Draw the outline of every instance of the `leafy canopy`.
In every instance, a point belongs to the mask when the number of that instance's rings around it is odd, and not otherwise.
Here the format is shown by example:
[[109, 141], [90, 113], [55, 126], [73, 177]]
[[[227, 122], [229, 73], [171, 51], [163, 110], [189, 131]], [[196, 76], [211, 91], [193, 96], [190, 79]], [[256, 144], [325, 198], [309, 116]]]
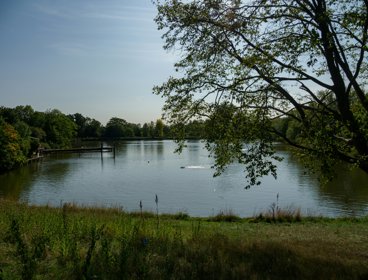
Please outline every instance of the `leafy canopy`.
[[[195, 119], [207, 121], [207, 146], [214, 155], [218, 173], [234, 159], [245, 164], [250, 185], [260, 183], [256, 178], [271, 172], [275, 177], [273, 142], [277, 137], [299, 150], [301, 154], [321, 160], [319, 168], [328, 172], [336, 161], [343, 161], [356, 165], [368, 173], [368, 97], [364, 90], [367, 80], [368, 67], [367, 58], [368, 0], [362, 0], [222, 0], [200, 0], [190, 1], [169, 0], [156, 2], [158, 13], [155, 19], [159, 29], [163, 30], [164, 49], [179, 50], [180, 58], [175, 65], [177, 73], [163, 84], [154, 88], [154, 92], [165, 97], [164, 116], [176, 130], [178, 139], [182, 141], [184, 125]], [[281, 125], [290, 125], [290, 129], [280, 129]]]
[[1, 146], [0, 153], [0, 173], [11, 169], [15, 166], [22, 164], [26, 162], [26, 157], [23, 155], [21, 147], [22, 143], [21, 139], [18, 133], [14, 128], [14, 127], [4, 121], [0, 115], [0, 148]]

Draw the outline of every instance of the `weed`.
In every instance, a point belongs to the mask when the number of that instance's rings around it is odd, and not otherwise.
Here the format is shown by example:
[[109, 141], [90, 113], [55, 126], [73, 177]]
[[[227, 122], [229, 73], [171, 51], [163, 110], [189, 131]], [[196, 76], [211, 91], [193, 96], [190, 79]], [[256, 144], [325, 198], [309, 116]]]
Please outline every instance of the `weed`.
[[31, 245], [28, 245], [22, 236], [20, 229], [19, 223], [17, 219], [13, 218], [11, 222], [10, 228], [7, 234], [5, 240], [12, 244], [15, 244], [16, 248], [16, 252], [15, 255], [18, 259], [21, 265], [21, 279], [32, 279], [36, 271], [37, 265], [37, 261], [44, 258], [45, 254], [46, 245], [48, 242], [48, 238], [41, 236], [32, 239]]
[[156, 210], [157, 224], [157, 230], [159, 227], [159, 214], [158, 201], [158, 197], [156, 193], [155, 198]]
[[233, 213], [231, 210], [226, 210], [228, 211], [221, 211], [215, 216], [208, 218], [208, 221], [219, 222], [236, 222], [241, 221], [241, 218]]
[[35, 259], [31, 258], [29, 250], [27, 245], [23, 239], [21, 235], [18, 221], [14, 218], [11, 222], [10, 231], [8, 237], [8, 241], [16, 245], [16, 255], [18, 258], [21, 264], [21, 275], [22, 279], [32, 279], [35, 271], [35, 265], [36, 267]]
[[68, 232], [67, 231], [68, 224], [67, 223], [67, 214], [68, 206], [70, 206], [66, 203], [64, 203], [62, 207], [62, 220], [64, 233]]
[[171, 220], [169, 219], [176, 220], [189, 220], [190, 218], [189, 214], [188, 214], [184, 212], [179, 212], [175, 214], [161, 214], [160, 217], [162, 219], [166, 219]]
[[196, 224], [194, 220], [191, 224], [192, 228], [192, 238], [194, 239], [198, 237], [200, 232], [201, 225], [201, 221], [199, 220]]
[[90, 270], [90, 266], [93, 252], [94, 251], [96, 246], [96, 242], [100, 239], [105, 225], [103, 225], [98, 229], [97, 230], [95, 225], [91, 227], [90, 234], [90, 242], [89, 244], [87, 253], [82, 267], [82, 276], [86, 279], [91, 279], [93, 278], [89, 270]]
[[296, 208], [292, 206], [289, 206], [285, 208], [281, 208], [279, 205], [279, 194], [277, 194], [276, 201], [270, 205], [269, 210], [265, 213], [261, 213], [252, 220], [252, 222], [258, 222], [263, 221], [271, 223], [274, 222], [280, 222], [278, 223], [286, 222], [290, 223], [291, 222], [298, 222], [302, 221], [301, 211], [300, 208]]
[[107, 270], [108, 271], [113, 262], [112, 248], [112, 241], [113, 239], [110, 235], [109, 237], [105, 231], [104, 234], [101, 235], [101, 248], [99, 253], [100, 257], [100, 260], [99, 264], [101, 267], [101, 271]]
[[142, 201], [141, 199], [139, 204], [140, 210], [141, 218], [143, 218], [143, 206]]
[[147, 219], [156, 218], [156, 214], [155, 214], [152, 212], [147, 211], [144, 211], [140, 212], [131, 212], [126, 215], [133, 217], [134, 218], [138, 217], [142, 219]]

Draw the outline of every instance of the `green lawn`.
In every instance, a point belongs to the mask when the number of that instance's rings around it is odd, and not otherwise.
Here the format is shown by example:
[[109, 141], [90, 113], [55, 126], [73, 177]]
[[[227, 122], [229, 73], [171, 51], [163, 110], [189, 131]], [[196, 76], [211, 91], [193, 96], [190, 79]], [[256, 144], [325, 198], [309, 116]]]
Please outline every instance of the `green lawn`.
[[34, 207], [0, 200], [0, 279], [368, 279], [368, 217], [353, 219], [299, 218], [289, 223], [286, 219], [277, 219], [253, 218], [243, 219], [221, 216], [214, 218], [191, 218], [184, 214], [159, 216], [149, 213], [126, 213], [118, 209], [78, 208], [68, 204], [61, 208]]

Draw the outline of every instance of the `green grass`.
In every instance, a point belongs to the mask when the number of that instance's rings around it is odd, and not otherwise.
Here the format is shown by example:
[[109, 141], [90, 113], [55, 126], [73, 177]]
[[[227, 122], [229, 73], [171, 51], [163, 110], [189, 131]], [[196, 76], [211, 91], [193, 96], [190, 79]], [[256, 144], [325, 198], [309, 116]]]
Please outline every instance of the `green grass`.
[[285, 212], [292, 215], [293, 219], [282, 218], [282, 211], [273, 216], [275, 220], [257, 217], [242, 219], [229, 212], [208, 218], [193, 218], [184, 213], [157, 216], [151, 213], [126, 213], [119, 209], [81, 208], [71, 205], [65, 205], [61, 208], [35, 207], [0, 200], [0, 279], [206, 279], [368, 279], [368, 217], [350, 219], [306, 218], [295, 212]]

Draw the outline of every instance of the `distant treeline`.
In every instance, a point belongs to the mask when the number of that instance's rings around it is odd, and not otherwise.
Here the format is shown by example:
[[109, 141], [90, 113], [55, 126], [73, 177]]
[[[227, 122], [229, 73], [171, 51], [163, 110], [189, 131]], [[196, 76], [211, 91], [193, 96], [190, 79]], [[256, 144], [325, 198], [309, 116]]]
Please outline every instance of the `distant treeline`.
[[[14, 108], [0, 107], [0, 172], [7, 171], [26, 163], [28, 159], [35, 157], [40, 148], [70, 148], [76, 138], [83, 139], [103, 140], [104, 139], [130, 139], [134, 138], [145, 139], [168, 139], [172, 138], [191, 139], [212, 139], [220, 137], [224, 130], [224, 126], [231, 130], [239, 131], [239, 137], [241, 128], [237, 122], [218, 125], [218, 121], [225, 112], [217, 111], [212, 118], [205, 120], [195, 120], [189, 121], [185, 124], [168, 126], [160, 119], [142, 125], [138, 124], [130, 123], [123, 119], [116, 117], [112, 117], [105, 126], [96, 120], [78, 113], [66, 115], [56, 109], [39, 112], [34, 110], [30, 105], [26, 106], [18, 106]], [[292, 118], [286, 117], [272, 120], [272, 127], [280, 133], [287, 136], [290, 139], [295, 139], [301, 135], [301, 129]], [[227, 107], [225, 113], [230, 112]], [[281, 138], [273, 140], [283, 140]]]
[[[172, 138], [171, 128], [163, 123], [161, 119], [147, 123], [141, 124], [130, 123], [123, 119], [115, 117], [111, 118], [105, 126], [96, 120], [78, 113], [67, 115], [56, 109], [39, 112], [34, 110], [31, 106], [18, 106], [14, 108], [0, 107], [0, 172], [4, 172], [26, 163], [28, 159], [36, 156], [40, 148], [70, 148], [75, 138], [90, 139], [119, 139], [130, 138], [157, 139]], [[201, 128], [195, 123], [188, 126], [188, 138], [200, 138]]]

